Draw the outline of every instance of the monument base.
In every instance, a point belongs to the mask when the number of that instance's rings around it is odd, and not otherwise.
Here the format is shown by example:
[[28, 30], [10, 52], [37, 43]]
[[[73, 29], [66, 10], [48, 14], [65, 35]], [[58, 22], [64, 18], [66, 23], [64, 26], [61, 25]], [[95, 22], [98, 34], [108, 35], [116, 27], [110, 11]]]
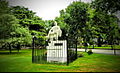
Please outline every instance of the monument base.
[[63, 41], [51, 41], [51, 44], [50, 42], [48, 47], [47, 45], [47, 61], [50, 62], [63, 62], [61, 63], [67, 62], [67, 44], [66, 40], [61, 40]]
[[67, 62], [67, 57], [47, 57], [47, 61], [50, 62], [59, 62], [63, 63]]

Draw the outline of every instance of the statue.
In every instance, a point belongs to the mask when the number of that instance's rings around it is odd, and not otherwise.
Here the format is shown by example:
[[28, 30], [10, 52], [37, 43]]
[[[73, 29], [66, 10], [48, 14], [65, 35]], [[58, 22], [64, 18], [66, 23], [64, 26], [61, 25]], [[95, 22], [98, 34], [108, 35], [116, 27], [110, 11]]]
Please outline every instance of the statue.
[[62, 36], [62, 32], [60, 28], [57, 24], [57, 22], [54, 22], [54, 26], [50, 29], [48, 35], [47, 34], [47, 39], [49, 39], [48, 45], [47, 48], [47, 61], [50, 62], [67, 62], [67, 41], [65, 40], [60, 40], [57, 38]]
[[57, 38], [62, 36], [62, 32], [59, 26], [57, 26], [57, 23], [56, 20], [54, 24], [56, 25], [52, 27], [49, 31], [47, 38], [51, 40], [49, 41], [57, 40], [59, 39]]

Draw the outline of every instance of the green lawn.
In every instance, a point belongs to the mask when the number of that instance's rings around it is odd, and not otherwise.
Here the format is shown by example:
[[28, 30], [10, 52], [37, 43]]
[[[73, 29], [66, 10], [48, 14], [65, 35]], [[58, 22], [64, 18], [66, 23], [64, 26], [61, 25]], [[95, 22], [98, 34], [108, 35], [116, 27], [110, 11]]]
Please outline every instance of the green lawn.
[[[94, 49], [112, 49], [111, 46], [112, 45], [102, 45], [102, 47], [94, 46]], [[114, 49], [120, 49], [120, 45], [114, 45]], [[93, 49], [93, 45], [89, 46], [88, 47], [88, 48]], [[83, 46], [78, 46], [78, 48], [86, 48]]]
[[30, 49], [28, 50], [20, 50], [20, 53], [16, 53], [16, 51], [15, 51], [11, 54], [7, 53], [7, 51], [4, 51], [4, 54], [3, 51], [0, 51], [0, 72], [120, 72], [120, 56], [111, 55], [95, 54], [89, 55], [86, 53], [82, 52], [78, 52], [78, 53], [82, 53], [84, 56], [85, 57], [80, 57], [76, 60], [73, 62], [69, 64], [69, 66], [62, 65], [48, 64], [34, 64], [30, 61], [32, 61], [31, 56], [32, 51]]

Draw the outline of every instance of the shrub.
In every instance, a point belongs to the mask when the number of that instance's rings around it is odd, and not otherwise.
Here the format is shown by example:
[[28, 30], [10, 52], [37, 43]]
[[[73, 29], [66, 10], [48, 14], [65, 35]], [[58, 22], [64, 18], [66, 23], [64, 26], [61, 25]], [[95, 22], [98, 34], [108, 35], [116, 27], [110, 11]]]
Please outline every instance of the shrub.
[[91, 49], [87, 52], [88, 54], [89, 55], [93, 54], [93, 53]]
[[81, 54], [76, 55], [79, 57], [83, 57], [85, 55]]

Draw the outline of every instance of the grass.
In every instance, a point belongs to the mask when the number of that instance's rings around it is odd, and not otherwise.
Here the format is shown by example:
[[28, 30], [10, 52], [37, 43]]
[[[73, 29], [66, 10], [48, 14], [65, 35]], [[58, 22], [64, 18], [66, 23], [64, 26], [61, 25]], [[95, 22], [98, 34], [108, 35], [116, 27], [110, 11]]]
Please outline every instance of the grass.
[[[94, 49], [112, 49], [111, 45], [102, 45], [102, 47], [99, 47], [95, 46], [94, 45]], [[120, 45], [114, 45], [114, 49], [120, 49]], [[92, 45], [87, 47], [90, 49], [92, 49], [93, 47]], [[83, 46], [78, 46], [78, 48], [86, 48]]]
[[88, 55], [87, 53], [83, 52], [77, 52], [84, 55], [84, 57], [80, 57], [76, 60], [73, 62], [69, 64], [69, 66], [62, 65], [50, 64], [35, 64], [31, 62], [32, 60], [31, 55], [32, 51], [29, 49], [25, 50], [20, 50], [20, 53], [17, 53], [17, 51], [13, 51], [13, 53], [11, 54], [7, 53], [10, 51], [0, 51], [0, 72], [120, 72], [120, 56], [111, 55], [97, 54]]

